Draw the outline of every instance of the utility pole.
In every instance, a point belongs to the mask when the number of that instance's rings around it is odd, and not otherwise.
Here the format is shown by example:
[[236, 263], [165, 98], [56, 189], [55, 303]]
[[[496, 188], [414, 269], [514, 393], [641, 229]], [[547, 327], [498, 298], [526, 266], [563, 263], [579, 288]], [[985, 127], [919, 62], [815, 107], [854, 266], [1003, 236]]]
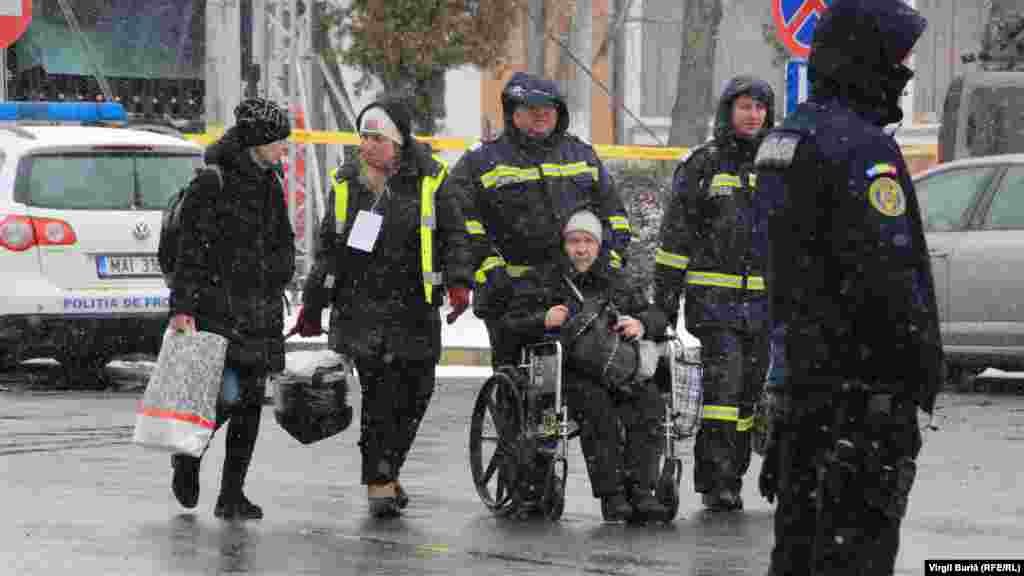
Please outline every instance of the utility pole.
[[207, 129], [213, 128], [217, 130], [225, 129], [233, 123], [233, 109], [241, 101], [242, 87], [241, 64], [241, 40], [240, 29], [241, 17], [239, 0], [207, 0], [206, 9], [205, 97], [204, 101]]
[[[906, 87], [902, 98], [901, 107], [905, 115], [904, 124], [912, 127], [915, 123], [914, 113], [915, 115], [915, 82], [912, 78], [908, 83]], [[914, 68], [914, 58], [912, 52], [906, 64], [912, 69]], [[911, 8], [916, 9], [916, 0], [904, 0]]]
[[251, 44], [250, 55], [251, 67], [249, 73], [247, 92], [247, 96], [265, 97], [267, 93], [265, 54], [267, 41], [266, 20], [266, 7], [265, 0], [249, 0], [252, 5], [251, 11], [252, 19], [250, 27], [251, 31]]
[[[327, 130], [326, 116], [324, 106], [326, 92], [325, 87], [326, 81], [323, 67], [319, 65], [321, 55], [329, 42], [326, 27], [323, 22], [324, 6], [323, 0], [306, 0], [313, 6], [306, 6], [310, 13], [310, 52], [308, 56], [308, 69], [310, 73], [309, 109], [307, 113], [307, 123], [311, 130]], [[314, 151], [317, 160], [316, 165], [324, 169], [327, 165], [327, 145], [315, 146]], [[308, 210], [307, 214], [314, 225], [319, 220], [315, 218], [316, 212]], [[322, 202], [324, 198], [314, 195], [308, 196], [316, 203]], [[315, 225], [307, 228], [308, 233], [315, 234], [318, 229]], [[316, 189], [315, 185], [306, 189]]]
[[[572, 96], [572, 106], [571, 131], [585, 140], [591, 140], [591, 110], [592, 100], [591, 79], [587, 72], [577, 67], [574, 78]], [[576, 10], [573, 32], [575, 51], [579, 60], [585, 63], [590, 63], [592, 59], [593, 29], [593, 19], [592, 0], [576, 0]]]
[[529, 0], [527, 8], [528, 14], [525, 22], [528, 71], [532, 74], [545, 76], [546, 48], [546, 19], [545, 0]]
[[625, 103], [626, 67], [625, 32], [624, 22], [632, 3], [625, 0], [613, 0], [613, 6], [615, 23], [611, 26], [609, 32], [612, 45], [610, 66], [612, 77], [613, 144], [625, 144], [625, 116], [620, 107]]

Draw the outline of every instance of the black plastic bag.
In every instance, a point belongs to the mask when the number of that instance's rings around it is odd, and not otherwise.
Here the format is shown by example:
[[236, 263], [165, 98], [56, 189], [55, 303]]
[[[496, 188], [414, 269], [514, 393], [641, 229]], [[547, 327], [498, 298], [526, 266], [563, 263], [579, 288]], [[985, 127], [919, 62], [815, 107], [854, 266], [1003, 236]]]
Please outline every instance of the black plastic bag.
[[353, 415], [352, 407], [348, 405], [348, 378], [351, 373], [346, 363], [335, 366], [317, 368], [310, 379], [303, 378], [278, 382], [276, 386], [274, 416], [279, 425], [294, 438], [304, 444], [310, 444], [333, 436], [347, 429], [351, 423]]
[[588, 300], [580, 311], [566, 322], [561, 329], [562, 344], [567, 354], [569, 367], [600, 382], [611, 391], [626, 394], [630, 394], [639, 366], [639, 355], [636, 342], [624, 339], [613, 328], [617, 320], [617, 314], [612, 306], [606, 301]]

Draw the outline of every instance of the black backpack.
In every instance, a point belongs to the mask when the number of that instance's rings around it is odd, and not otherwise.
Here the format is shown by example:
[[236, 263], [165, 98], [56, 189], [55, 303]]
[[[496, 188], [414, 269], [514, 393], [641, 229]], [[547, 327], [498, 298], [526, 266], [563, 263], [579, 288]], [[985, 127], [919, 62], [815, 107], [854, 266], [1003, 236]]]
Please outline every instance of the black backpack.
[[170, 287], [173, 281], [173, 275], [178, 257], [181, 211], [186, 197], [194, 188], [198, 187], [199, 180], [207, 169], [216, 174], [219, 183], [219, 187], [223, 188], [223, 175], [219, 166], [212, 164], [198, 170], [195, 177], [176, 194], [169, 201], [168, 205], [163, 214], [157, 257], [159, 264], [167, 285]]

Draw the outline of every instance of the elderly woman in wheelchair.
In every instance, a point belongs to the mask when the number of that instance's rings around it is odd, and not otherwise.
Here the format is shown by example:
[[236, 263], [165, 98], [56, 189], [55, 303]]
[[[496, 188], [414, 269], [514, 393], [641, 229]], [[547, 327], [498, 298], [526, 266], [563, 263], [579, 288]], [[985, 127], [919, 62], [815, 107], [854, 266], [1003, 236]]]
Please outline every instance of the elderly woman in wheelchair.
[[[520, 366], [500, 367], [479, 393], [470, 429], [471, 468], [480, 497], [493, 511], [504, 512], [539, 510], [552, 519], [560, 517], [564, 501], [567, 441], [578, 434], [594, 496], [601, 500], [602, 517], [607, 521], [671, 521], [678, 509], [678, 492], [672, 489], [673, 502], [656, 496], [659, 480], [659, 459], [663, 454], [665, 402], [652, 377], [659, 360], [655, 345], [644, 337], [663, 340], [668, 328], [663, 314], [646, 300], [641, 289], [628, 286], [625, 274], [610, 265], [600, 249], [602, 225], [592, 211], [576, 211], [563, 230], [564, 257], [546, 267], [528, 272], [525, 285], [503, 300], [502, 328], [534, 344], [525, 348]], [[493, 455], [485, 463], [482, 450], [488, 438], [496, 444]], [[484, 433], [488, 413], [495, 430]], [[676, 458], [672, 481], [678, 482], [678, 462]]]

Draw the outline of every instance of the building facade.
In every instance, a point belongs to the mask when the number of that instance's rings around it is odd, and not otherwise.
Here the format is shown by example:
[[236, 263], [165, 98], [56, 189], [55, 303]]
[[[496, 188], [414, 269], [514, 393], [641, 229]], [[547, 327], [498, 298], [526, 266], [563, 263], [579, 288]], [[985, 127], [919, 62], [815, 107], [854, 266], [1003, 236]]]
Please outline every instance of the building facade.
[[[592, 100], [592, 142], [603, 144], [655, 144], [651, 131], [658, 135], [661, 142], [667, 141], [676, 90], [682, 46], [684, 4], [674, 0], [626, 0], [617, 3], [629, 7], [619, 37], [624, 55], [621, 68], [622, 102], [640, 121], [612, 106], [613, 99], [595, 87]], [[905, 126], [915, 143], [932, 139], [950, 80], [978, 65], [962, 63], [961, 54], [979, 51], [988, 13], [987, 2], [963, 2], [956, 0], [914, 0], [915, 7], [929, 19], [929, 27], [915, 49], [913, 67], [917, 74], [908, 95], [912, 116]], [[719, 32], [714, 77], [716, 94], [733, 75], [753, 74], [771, 83], [779, 100], [777, 110], [783, 113], [786, 90], [785, 65], [788, 55], [775, 37], [771, 0], [723, 0], [723, 17]], [[481, 132], [486, 135], [500, 129], [500, 87], [514, 71], [528, 69], [528, 20], [524, 15], [509, 43], [507, 65], [483, 73], [481, 95]], [[574, 2], [546, 1], [547, 26], [562, 40], [568, 39]], [[559, 55], [562, 50], [549, 39], [546, 51], [545, 74], [566, 84], [573, 77], [575, 65]], [[610, 23], [615, 21], [614, 0], [593, 0], [593, 47], [605, 40]], [[607, 86], [613, 86], [612, 60], [607, 55], [597, 60], [592, 73]], [[614, 139], [616, 121], [623, 125], [620, 142]], [[556, 5], [564, 5], [559, 15]]]

